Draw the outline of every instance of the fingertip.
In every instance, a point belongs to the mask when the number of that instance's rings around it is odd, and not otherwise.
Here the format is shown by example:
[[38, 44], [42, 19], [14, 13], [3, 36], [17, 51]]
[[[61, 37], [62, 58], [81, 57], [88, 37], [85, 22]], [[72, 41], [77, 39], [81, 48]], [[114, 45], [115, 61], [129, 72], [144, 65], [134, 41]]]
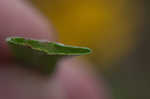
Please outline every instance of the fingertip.
[[12, 36], [18, 36], [30, 38], [37, 39], [47, 40], [51, 41], [55, 41], [56, 39], [54, 28], [52, 26], [33, 6], [32, 8], [32, 5], [28, 3], [23, 0], [1, 0], [0, 3], [0, 56], [0, 62], [3, 62], [8, 61], [11, 55], [7, 45], [5, 41], [6, 38]]

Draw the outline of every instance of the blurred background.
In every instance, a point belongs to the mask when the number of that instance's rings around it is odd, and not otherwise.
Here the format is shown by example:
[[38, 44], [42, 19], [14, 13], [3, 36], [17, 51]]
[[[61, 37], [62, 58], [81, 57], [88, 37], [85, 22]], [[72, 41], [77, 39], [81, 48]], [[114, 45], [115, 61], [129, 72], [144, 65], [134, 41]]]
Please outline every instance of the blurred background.
[[150, 1], [146, 0], [29, 0], [32, 4], [42, 12], [53, 24], [55, 28], [58, 33], [59, 38], [59, 42], [67, 44], [84, 46], [88, 46], [89, 48], [93, 49], [93, 53], [91, 55], [81, 58], [84, 58], [92, 63], [95, 70], [97, 72], [105, 78], [109, 85], [108, 86], [110, 87], [113, 99], [133, 99], [150, 98], [150, 65], [149, 61], [150, 49], [149, 45], [150, 43], [149, 33], [150, 19], [149, 21], [150, 12], [149, 14], [150, 9], [149, 5]]

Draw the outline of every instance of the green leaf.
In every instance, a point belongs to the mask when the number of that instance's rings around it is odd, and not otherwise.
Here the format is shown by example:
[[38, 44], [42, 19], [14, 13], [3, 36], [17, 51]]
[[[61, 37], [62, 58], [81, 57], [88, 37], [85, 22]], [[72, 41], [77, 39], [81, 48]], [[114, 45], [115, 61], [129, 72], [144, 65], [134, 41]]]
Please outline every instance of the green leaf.
[[57, 61], [58, 61], [63, 57], [70, 56], [85, 55], [91, 53], [91, 51], [90, 49], [85, 47], [81, 47], [65, 45], [60, 43], [52, 42], [42, 41], [38, 40], [28, 39], [20, 37], [10, 37], [6, 39], [6, 40], [10, 48], [11, 49], [13, 54], [19, 63], [23, 63], [23, 66], [33, 69], [35, 69], [41, 71], [43, 73], [49, 74], [54, 71], [54, 70], [56, 66]]

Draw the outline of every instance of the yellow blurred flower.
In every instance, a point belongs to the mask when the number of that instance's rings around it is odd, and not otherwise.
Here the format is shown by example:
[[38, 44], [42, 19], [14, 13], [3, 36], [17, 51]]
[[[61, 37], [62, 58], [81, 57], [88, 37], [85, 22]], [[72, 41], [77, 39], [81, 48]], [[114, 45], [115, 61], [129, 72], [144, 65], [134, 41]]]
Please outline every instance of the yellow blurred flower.
[[133, 36], [133, 34], [136, 24], [135, 19], [129, 16], [133, 15], [132, 14], [132, 10], [129, 11], [131, 12], [127, 12], [126, 9], [131, 9], [127, 5], [128, 0], [96, 0], [42, 0], [44, 1], [38, 0], [32, 0], [35, 5], [50, 19], [56, 28], [59, 34], [59, 38], [60, 42], [67, 44], [80, 45], [84, 45], [89, 47], [93, 49], [94, 51], [92, 55], [89, 57], [95, 62], [99, 64], [106, 65], [110, 65], [113, 61], [117, 60], [122, 56], [128, 52], [133, 47], [135, 40]]

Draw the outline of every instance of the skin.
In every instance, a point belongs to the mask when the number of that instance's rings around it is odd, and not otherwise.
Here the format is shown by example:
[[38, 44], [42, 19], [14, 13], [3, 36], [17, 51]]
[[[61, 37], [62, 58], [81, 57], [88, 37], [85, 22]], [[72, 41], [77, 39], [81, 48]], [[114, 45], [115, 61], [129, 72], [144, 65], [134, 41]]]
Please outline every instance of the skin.
[[43, 76], [38, 73], [39, 72], [27, 70], [18, 65], [14, 63], [13, 62], [13, 57], [12, 57], [7, 45], [5, 41], [6, 38], [10, 36], [19, 36], [31, 38], [52, 41], [56, 41], [55, 32], [51, 24], [47, 23], [47, 21], [44, 17], [40, 15], [41, 14], [29, 4], [26, 2], [22, 0], [1, 0], [0, 3], [0, 99], [104, 99], [108, 98], [106, 94], [105, 83], [103, 80], [97, 80], [97, 79], [93, 73], [88, 69], [83, 66], [91, 65], [81, 60], [80, 60], [69, 58], [71, 59], [65, 59], [58, 63], [58, 65], [53, 75], [49, 76]]

